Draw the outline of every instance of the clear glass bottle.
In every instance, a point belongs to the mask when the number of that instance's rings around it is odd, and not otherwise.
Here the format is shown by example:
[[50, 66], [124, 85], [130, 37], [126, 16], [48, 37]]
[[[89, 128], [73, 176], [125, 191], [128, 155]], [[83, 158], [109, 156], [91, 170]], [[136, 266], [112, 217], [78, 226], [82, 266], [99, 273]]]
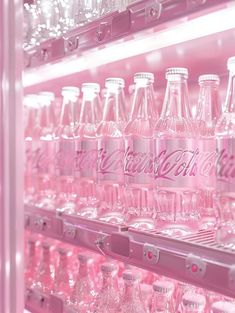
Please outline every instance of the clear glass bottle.
[[78, 104], [79, 88], [75, 87], [63, 87], [62, 90], [63, 102], [58, 129], [58, 133], [59, 141], [57, 146], [58, 148], [56, 155], [56, 172], [58, 178], [57, 181], [57, 193], [59, 198], [58, 205], [59, 210], [63, 211], [67, 213], [76, 213], [77, 189], [77, 182], [74, 176], [75, 161], [76, 153], [76, 142], [77, 138], [76, 134], [76, 130], [78, 122], [76, 118], [76, 112], [78, 109]]
[[151, 313], [170, 313], [174, 312], [174, 301], [173, 303], [174, 298], [173, 296], [175, 287], [173, 282], [166, 280], [161, 279], [154, 282], [153, 287], [153, 291], [154, 289], [151, 307]]
[[50, 294], [53, 290], [54, 280], [54, 268], [52, 258], [52, 250], [54, 249], [53, 245], [49, 242], [44, 240], [41, 244], [41, 256], [37, 271], [35, 283], [33, 285], [34, 288], [39, 289], [43, 292]]
[[54, 281], [53, 292], [64, 299], [64, 300], [68, 300], [70, 296], [72, 290], [73, 278], [70, 263], [70, 257], [72, 253], [69, 249], [63, 247], [59, 247], [58, 249], [59, 259], [58, 265], [55, 270], [55, 276]]
[[37, 239], [33, 236], [30, 236], [27, 241], [26, 259], [25, 272], [25, 284], [27, 287], [31, 287], [35, 282], [37, 269], [38, 265], [38, 260], [37, 249], [38, 243]]
[[144, 302], [142, 298], [139, 281], [139, 276], [137, 272], [127, 270], [123, 272], [124, 288], [124, 292], [122, 300], [120, 306], [120, 313], [149, 313], [148, 308], [146, 308]]
[[98, 160], [98, 175], [97, 175], [100, 193], [103, 195], [103, 205], [106, 212], [101, 216], [101, 220], [109, 222], [116, 223], [124, 222], [124, 165], [123, 163], [125, 151], [124, 134], [123, 134], [126, 124], [124, 88], [124, 80], [120, 78], [108, 78], [105, 83], [106, 91], [104, 101], [104, 107], [102, 120], [97, 130], [98, 144], [99, 155]]
[[101, 265], [102, 281], [102, 285], [96, 298], [95, 304], [94, 307], [94, 313], [117, 313], [119, 308], [119, 303], [120, 299], [118, 287], [117, 268], [116, 264], [110, 263], [104, 263]]
[[79, 312], [84, 313], [92, 313], [93, 309], [95, 298], [97, 294], [96, 290], [95, 281], [94, 267], [93, 260], [86, 252], [82, 253], [79, 253], [78, 257], [79, 263], [79, 270], [73, 289], [70, 299], [70, 305], [76, 308]]
[[78, 138], [76, 142], [76, 149], [77, 153], [75, 163], [75, 177], [79, 179], [79, 186], [80, 208], [78, 214], [90, 218], [96, 218], [98, 214], [98, 205], [96, 185], [97, 177], [98, 142], [96, 135], [98, 125], [101, 119], [101, 107], [99, 94], [100, 90], [99, 84], [93, 83], [84, 83], [82, 86], [82, 91], [83, 95], [79, 123], [76, 132]]
[[217, 233], [217, 239], [220, 243], [229, 244], [234, 243], [235, 233], [235, 186], [234, 182], [235, 172], [235, 164], [234, 160], [235, 152], [235, 56], [228, 59], [229, 80], [226, 99], [223, 113], [218, 122], [215, 130], [218, 156], [216, 164], [217, 178], [217, 190], [216, 203], [218, 207], [220, 223]]
[[37, 95], [32, 94], [25, 96], [24, 101], [24, 139], [25, 147], [24, 180], [24, 202], [26, 205], [30, 205], [34, 203], [36, 190], [35, 181], [33, 177], [33, 157], [34, 153], [33, 149], [34, 141], [36, 140], [35, 136], [38, 125], [38, 114], [39, 108], [37, 99]]
[[212, 74], [208, 74], [199, 76], [199, 84], [200, 88], [198, 104], [196, 108], [196, 123], [198, 128], [199, 138], [199, 143], [200, 159], [198, 167], [199, 171], [198, 176], [198, 185], [201, 195], [200, 205], [202, 218], [201, 227], [206, 229], [215, 227], [217, 216], [214, 204], [214, 200], [216, 185], [216, 177], [215, 164], [217, 156], [215, 134], [215, 126], [221, 114], [221, 107], [219, 99], [219, 94], [218, 92], [220, 80], [218, 75]]
[[34, 143], [33, 174], [34, 173], [37, 183], [37, 188], [38, 198], [36, 202], [36, 206], [40, 208], [49, 209], [55, 209], [56, 187], [56, 161], [55, 163], [57, 140], [58, 142], [57, 131], [57, 126], [55, 122], [54, 109], [53, 103], [55, 98], [54, 94], [50, 92], [41, 92], [38, 96], [38, 100], [40, 105], [39, 120], [39, 126], [36, 138], [37, 137], [40, 140], [35, 140]]
[[192, 119], [189, 102], [188, 89], [187, 85], [188, 71], [186, 68], [170, 68], [166, 70], [167, 86], [163, 105], [160, 117], [156, 124], [155, 131], [155, 163], [154, 174], [156, 193], [155, 192], [158, 226], [158, 228], [170, 235], [183, 235], [197, 230], [199, 226], [200, 215], [199, 206], [199, 193], [197, 189], [197, 162], [199, 154], [197, 134], [195, 123]]
[[[130, 117], [124, 132], [125, 136], [125, 154], [124, 167], [126, 191], [127, 218], [132, 224], [138, 218], [149, 218], [151, 225], [151, 220], [154, 216], [155, 213], [153, 207], [153, 184], [154, 158], [153, 135], [154, 125], [156, 121], [156, 113], [154, 109], [154, 96], [153, 89], [154, 75], [151, 73], [138, 73], [134, 75], [135, 89]], [[137, 228], [141, 226], [142, 222], [138, 219], [135, 224]]]

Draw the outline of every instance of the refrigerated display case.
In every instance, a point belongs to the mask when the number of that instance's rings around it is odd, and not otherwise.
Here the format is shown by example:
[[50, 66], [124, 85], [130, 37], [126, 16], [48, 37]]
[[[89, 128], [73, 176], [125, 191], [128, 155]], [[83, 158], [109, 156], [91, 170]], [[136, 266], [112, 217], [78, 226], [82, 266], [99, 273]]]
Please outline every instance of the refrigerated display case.
[[[235, 54], [233, 42], [235, 35], [235, 2], [218, 0], [148, 0], [134, 2], [122, 10], [113, 12], [88, 23], [70, 30], [63, 36], [41, 42], [37, 45], [24, 50], [23, 90], [25, 95], [45, 91], [53, 91], [58, 97], [63, 86], [80, 86], [84, 82], [97, 82], [103, 85], [104, 79], [111, 76], [124, 78], [127, 85], [131, 85], [134, 72], [153, 72], [156, 76], [156, 93], [158, 101], [162, 102], [165, 85], [164, 77], [165, 69], [172, 66], [189, 68], [189, 82], [191, 105], [196, 105], [198, 91], [197, 80], [199, 75], [212, 72], [218, 74], [221, 80], [221, 98], [223, 104], [228, 78], [226, 66], [227, 59]], [[24, 226], [26, 230], [76, 246], [87, 248], [98, 253], [137, 267], [222, 294], [227, 297], [235, 298], [235, 260], [234, 247], [225, 247], [217, 242], [213, 230], [201, 230], [193, 234], [173, 238], [162, 234], [156, 230], [144, 231], [135, 229], [125, 224], [118, 225], [92, 220], [58, 211], [52, 211], [25, 205], [24, 210]], [[60, 297], [39, 292], [26, 287], [25, 294], [25, 307], [32, 312], [64, 313], [65, 309], [63, 301]], [[22, 152], [18, 142], [23, 142], [22, 129], [22, 122], [18, 117], [21, 104], [16, 102], [13, 113], [14, 121], [8, 116], [4, 127], [14, 126], [17, 133], [12, 134], [15, 143], [14, 150], [5, 143], [4, 148], [10, 154], [5, 156], [5, 161], [11, 153], [16, 158]], [[22, 160], [9, 158], [14, 167], [10, 166], [5, 176], [13, 179], [6, 184], [17, 189], [11, 189], [16, 201], [22, 202], [22, 190], [18, 190], [22, 173], [17, 173]], [[10, 101], [19, 101], [16, 95], [21, 94], [21, 87], [19, 83], [15, 85], [14, 99]], [[11, 84], [19, 81], [20, 75], [18, 70], [17, 75], [9, 74]], [[8, 310], [5, 306], [2, 312], [22, 312], [21, 306]], [[20, 35], [15, 33], [9, 42], [13, 45], [13, 40], [16, 39], [18, 52]], [[14, 204], [18, 209], [13, 219], [17, 222], [21, 211], [19, 206]], [[15, 11], [9, 9], [10, 13], [17, 20]], [[11, 246], [14, 252], [17, 244], [11, 242]], [[18, 274], [22, 268], [18, 268]]]

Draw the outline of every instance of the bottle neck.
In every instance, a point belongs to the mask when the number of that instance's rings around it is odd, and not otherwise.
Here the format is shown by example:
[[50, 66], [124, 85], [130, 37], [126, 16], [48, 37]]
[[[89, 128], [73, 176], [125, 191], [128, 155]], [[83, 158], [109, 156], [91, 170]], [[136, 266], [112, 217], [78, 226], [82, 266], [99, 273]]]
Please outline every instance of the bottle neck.
[[44, 249], [43, 251], [43, 255], [42, 259], [44, 263], [48, 263], [49, 266], [50, 264], [50, 260], [51, 254], [49, 249]]
[[225, 104], [225, 112], [230, 113], [235, 113], [235, 71], [231, 71], [230, 73], [228, 86], [226, 99]]
[[67, 255], [61, 255], [60, 258], [60, 263], [59, 264], [60, 268], [67, 269], [68, 263], [68, 259]]
[[110, 90], [108, 89], [106, 94], [105, 96], [105, 100], [103, 116], [103, 121], [108, 122], [112, 121], [115, 122], [125, 121], [126, 120], [125, 116], [125, 112], [124, 93], [122, 89], [122, 88], [114, 90]]
[[99, 110], [99, 98], [97, 93], [94, 93], [92, 94], [84, 92], [83, 97], [81, 109], [80, 118], [79, 120], [80, 124], [97, 124], [100, 119], [99, 118], [100, 113]]
[[169, 117], [173, 117], [178, 119], [187, 118], [191, 118], [191, 114], [189, 106], [189, 101], [188, 88], [186, 79], [182, 79], [168, 80], [165, 97], [161, 114], [161, 118]]
[[73, 101], [68, 98], [64, 97], [63, 102], [61, 114], [60, 119], [60, 125], [67, 126], [74, 126], [76, 123], [76, 101]]
[[55, 124], [55, 121], [53, 108], [52, 104], [48, 105], [45, 105], [41, 107], [40, 122], [41, 129], [42, 128], [46, 129], [49, 128], [53, 128]]
[[134, 283], [129, 284], [131, 283], [125, 283], [124, 298], [124, 300], [132, 301], [135, 300], [141, 300], [139, 299], [140, 293], [139, 287], [140, 289], [138, 282], [132, 282]]
[[142, 84], [136, 83], [135, 88], [133, 99], [133, 103], [131, 112], [130, 117], [131, 120], [137, 119], [144, 120], [156, 120], [156, 117], [157, 113], [154, 109], [154, 94], [153, 87], [152, 83], [146, 84]]
[[198, 106], [196, 115], [196, 119], [199, 121], [203, 121], [204, 122], [208, 125], [212, 125], [219, 117], [220, 113], [218, 97], [218, 82], [209, 81], [201, 84], [200, 87]]

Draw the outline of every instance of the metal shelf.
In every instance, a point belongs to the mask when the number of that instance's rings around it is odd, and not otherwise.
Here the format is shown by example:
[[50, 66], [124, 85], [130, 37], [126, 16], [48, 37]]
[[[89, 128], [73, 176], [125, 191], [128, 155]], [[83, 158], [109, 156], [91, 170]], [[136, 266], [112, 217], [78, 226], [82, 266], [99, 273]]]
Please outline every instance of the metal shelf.
[[75, 245], [84, 247], [122, 261], [150, 271], [154, 272], [209, 289], [227, 296], [235, 298], [235, 251], [221, 247], [215, 242], [213, 232], [207, 231], [201, 231], [194, 235], [173, 239], [162, 235], [157, 232], [142, 232], [138, 230], [132, 229], [124, 225], [120, 226], [108, 224], [98, 221], [84, 219], [77, 216], [65, 215], [61, 213], [26, 207], [25, 210], [25, 228], [52, 238]]
[[24, 87], [32, 86], [45, 81], [67, 76], [75, 73], [85, 71], [105, 64], [114, 62], [148, 52], [153, 51], [169, 46], [234, 28], [234, 15], [230, 10], [234, 5], [234, 1], [230, 0], [143, 0], [130, 5], [124, 12], [114, 12], [84, 26], [75, 29], [71, 31], [64, 37], [53, 39], [43, 42], [38, 46], [29, 50], [25, 51], [25, 62]]

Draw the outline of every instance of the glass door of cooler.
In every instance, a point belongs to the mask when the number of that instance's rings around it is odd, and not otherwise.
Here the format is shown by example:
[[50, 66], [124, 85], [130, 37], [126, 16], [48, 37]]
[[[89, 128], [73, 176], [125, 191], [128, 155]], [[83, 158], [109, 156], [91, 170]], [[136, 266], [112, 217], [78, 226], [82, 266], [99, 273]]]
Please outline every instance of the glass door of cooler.
[[1, 80], [0, 95], [0, 154], [0, 312], [9, 313], [22, 313], [24, 310], [24, 292], [23, 265], [24, 257], [23, 248], [24, 242], [23, 227], [23, 152], [22, 101], [23, 92], [22, 85], [23, 56], [22, 49], [22, 15], [23, 17], [22, 1], [0, 1], [0, 82]]
[[[73, 313], [82, 310], [96, 312], [93, 306], [94, 297], [89, 298], [84, 291], [78, 292], [79, 287], [84, 288], [80, 275], [85, 274], [90, 294], [100, 294], [100, 276], [106, 281], [108, 274], [115, 272], [111, 264], [119, 267], [119, 291], [141, 280], [140, 288], [147, 300], [142, 302], [154, 312], [154, 308], [161, 299], [173, 296], [175, 303], [167, 312], [178, 312], [180, 304], [186, 311], [194, 308], [196, 313], [234, 312], [235, 278], [234, 229], [225, 229], [221, 222], [214, 192], [207, 174], [213, 166], [210, 161], [195, 160], [202, 143], [195, 117], [198, 109], [199, 89], [201, 102], [206, 101], [205, 90], [216, 93], [215, 105], [223, 111], [229, 77], [226, 60], [235, 54], [233, 44], [235, 33], [235, 1], [208, 0], [85, 1], [63, 0], [24, 0], [24, 66], [23, 81], [25, 121], [26, 164], [24, 199], [25, 235], [26, 240], [25, 303], [27, 310], [43, 313]], [[152, 161], [153, 136], [149, 134], [149, 125], [156, 114], [164, 120], [156, 123], [154, 137], [161, 147], [170, 147], [172, 153], [188, 144], [181, 156], [185, 161], [167, 158], [159, 165], [158, 158], [154, 153], [154, 177], [145, 173], [153, 170], [146, 160]], [[122, 165], [121, 170], [111, 174], [97, 169], [108, 164], [105, 147], [113, 153], [122, 152], [122, 160], [111, 159], [116, 166]], [[119, 123], [131, 117], [135, 121], [120, 131], [115, 122], [110, 129], [106, 120], [117, 118]], [[200, 178], [200, 186], [189, 177], [184, 183], [184, 176], [194, 176], [199, 163], [206, 179]], [[176, 232], [171, 227], [164, 228], [169, 217], [173, 227], [180, 207], [184, 211]], [[61, 290], [58, 281], [61, 273], [62, 263], [65, 274]], [[211, 141], [203, 142], [204, 148], [214, 140], [210, 147], [216, 153], [214, 136]], [[169, 129], [163, 141], [157, 140], [168, 125]], [[161, 192], [155, 180], [165, 178]], [[98, 128], [93, 127], [102, 114], [102, 122]], [[112, 181], [112, 187], [103, 183], [105, 178]], [[109, 103], [114, 103], [115, 111], [109, 110]], [[111, 137], [121, 133], [115, 143]], [[184, 156], [188, 153], [194, 154], [190, 160]], [[122, 179], [125, 161], [125, 184]], [[223, 301], [215, 306], [212, 312], [212, 303]], [[130, 138], [130, 132], [134, 129], [136, 133]], [[137, 277], [136, 270], [140, 272], [141, 279]], [[122, 147], [122, 135], [126, 141]], [[177, 184], [172, 181], [179, 176]], [[118, 209], [119, 213], [114, 216], [113, 212]], [[202, 191], [207, 183], [207, 192]], [[100, 265], [107, 260], [109, 265]]]

